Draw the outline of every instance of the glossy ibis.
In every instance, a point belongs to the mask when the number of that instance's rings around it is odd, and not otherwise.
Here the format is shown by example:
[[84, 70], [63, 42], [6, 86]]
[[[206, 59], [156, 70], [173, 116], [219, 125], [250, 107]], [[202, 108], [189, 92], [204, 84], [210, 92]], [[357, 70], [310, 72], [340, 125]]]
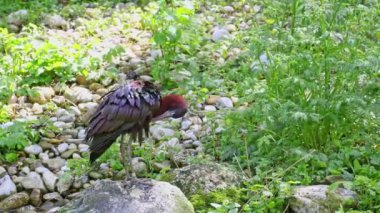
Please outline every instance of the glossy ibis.
[[[151, 121], [158, 120], [169, 117], [178, 118], [183, 116], [187, 111], [187, 104], [182, 96], [172, 94], [161, 98], [159, 89], [152, 83], [148, 81], [134, 80], [111, 91], [104, 96], [96, 111], [90, 119], [85, 140], [90, 144], [90, 162], [93, 162], [106, 151], [119, 136], [121, 136], [121, 143], [120, 147], [122, 160], [126, 173], [128, 179], [130, 176], [129, 169], [133, 177], [135, 176], [132, 165], [132, 142], [138, 140], [141, 146], [143, 139], [143, 131], [147, 137], [149, 134], [149, 125]], [[127, 147], [124, 138], [125, 134], [129, 134], [130, 136]], [[129, 166], [126, 161], [126, 151], [127, 153]]]

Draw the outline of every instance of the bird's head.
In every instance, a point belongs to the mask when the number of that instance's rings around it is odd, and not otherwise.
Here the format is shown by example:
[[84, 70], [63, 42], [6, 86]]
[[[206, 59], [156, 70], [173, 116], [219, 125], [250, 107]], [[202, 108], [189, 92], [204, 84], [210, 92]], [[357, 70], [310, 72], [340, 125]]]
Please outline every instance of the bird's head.
[[177, 118], [184, 116], [187, 111], [187, 104], [185, 100], [182, 96], [178, 95], [170, 94], [171, 95], [164, 96], [161, 100], [160, 104], [160, 108], [155, 112], [153, 114], [153, 121], [155, 121], [163, 119], [168, 117]]

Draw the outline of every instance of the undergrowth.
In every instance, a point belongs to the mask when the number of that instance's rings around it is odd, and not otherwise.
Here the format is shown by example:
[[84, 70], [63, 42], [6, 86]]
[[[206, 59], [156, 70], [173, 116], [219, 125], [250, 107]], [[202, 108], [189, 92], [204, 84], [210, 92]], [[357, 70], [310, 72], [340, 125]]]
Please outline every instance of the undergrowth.
[[[234, 162], [241, 166], [254, 183], [267, 181], [273, 178], [283, 182], [294, 181], [304, 185], [320, 183], [329, 175], [339, 175], [344, 179], [353, 183], [349, 188], [356, 190], [359, 194], [359, 204], [356, 209], [377, 211], [380, 204], [379, 180], [380, 176], [379, 146], [380, 138], [378, 132], [380, 122], [379, 100], [379, 72], [380, 64], [376, 55], [380, 50], [377, 44], [379, 39], [375, 34], [378, 24], [371, 21], [376, 15], [376, 6], [373, 1], [362, 4], [353, 1], [348, 3], [337, 1], [325, 2], [277, 1], [271, 2], [265, 1], [261, 3], [267, 6], [264, 12], [266, 25], [257, 24], [249, 33], [249, 50], [237, 60], [226, 65], [221, 71], [226, 76], [230, 76], [227, 87], [232, 84], [238, 88], [229, 87], [232, 93], [243, 95], [242, 100], [251, 103], [248, 109], [229, 113], [225, 119], [225, 133], [209, 137], [209, 153], [221, 160]], [[265, 210], [286, 208], [283, 202], [279, 204], [264, 206]], [[241, 208], [257, 207], [263, 204], [250, 201]], [[289, 22], [288, 16], [294, 22]], [[278, 195], [272, 193], [273, 198]]]
[[[202, 141], [206, 146], [206, 152], [217, 160], [229, 162], [242, 170], [249, 180], [240, 188], [194, 195], [190, 199], [198, 212], [282, 212], [288, 208], [288, 200], [294, 186], [325, 183], [327, 177], [336, 176], [344, 181], [332, 185], [354, 190], [358, 195], [358, 204], [351, 208], [341, 208], [338, 212], [363, 211], [377, 212], [380, 208], [380, 134], [380, 101], [380, 69], [379, 52], [380, 28], [378, 18], [379, 5], [376, 0], [360, 1], [355, 0], [305, 1], [296, 0], [274, 1], [196, 1], [192, 4], [180, 1], [153, 1], [139, 10], [142, 15], [139, 27], [152, 32], [152, 49], [158, 51], [157, 57], [149, 65], [154, 79], [161, 81], [163, 91], [185, 94], [192, 106], [202, 102], [210, 95], [214, 94], [238, 98], [232, 111], [218, 111], [222, 117], [207, 115], [213, 125], [223, 127], [224, 131], [210, 135]], [[33, 11], [22, 35], [11, 34], [4, 28], [0, 28], [0, 100], [4, 102], [16, 91], [22, 95], [32, 86], [74, 82], [76, 75], [99, 74], [100, 65], [109, 64], [125, 51], [118, 46], [100, 59], [87, 56], [87, 52], [91, 47], [91, 43], [60, 46], [48, 40], [36, 41], [35, 37], [45, 36], [43, 29], [32, 23], [39, 23], [42, 13], [58, 12], [63, 6], [57, 6], [55, 0], [32, 1], [17, 1], [0, 8], [0, 16], [4, 17], [11, 12], [24, 8]], [[7, 129], [0, 128], [0, 139], [12, 140], [0, 143], [2, 161], [14, 161], [19, 151], [28, 143], [38, 141], [38, 135], [32, 127], [17, 124]], [[162, 155], [154, 156], [152, 147], [135, 148], [135, 155], [143, 157], [148, 163], [148, 176], [164, 180], [170, 178], [166, 170], [155, 175], [149, 162], [153, 160], [160, 162], [169, 156]], [[116, 142], [98, 161], [107, 163], [116, 171], [123, 170]], [[238, 29], [230, 33], [232, 38], [215, 41], [211, 39], [211, 29], [230, 23]], [[71, 20], [85, 11], [82, 3], [96, 1], [73, 1], [60, 13]], [[101, 25], [96, 21], [89, 22], [84, 36], [93, 36], [96, 28], [106, 30], [109, 23], [118, 21], [116, 16]], [[83, 159], [69, 161], [68, 166], [76, 176], [89, 168]], [[12, 118], [6, 106], [0, 105], [0, 122], [8, 122]], [[226, 15], [221, 8], [225, 5], [233, 5], [235, 13]], [[115, 75], [115, 67], [102, 71], [108, 75]], [[5, 19], [1, 18], [0, 27], [6, 27]], [[243, 11], [244, 5], [248, 5], [251, 11]], [[212, 119], [223, 120], [216, 124]], [[253, 13], [254, 6], [259, 9]]]

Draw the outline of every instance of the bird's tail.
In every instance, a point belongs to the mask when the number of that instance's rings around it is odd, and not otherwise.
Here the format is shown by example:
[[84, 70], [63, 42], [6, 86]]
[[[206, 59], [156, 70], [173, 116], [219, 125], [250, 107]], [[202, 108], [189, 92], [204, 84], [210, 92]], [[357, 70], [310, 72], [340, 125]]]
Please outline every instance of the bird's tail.
[[121, 134], [113, 132], [115, 133], [108, 133], [100, 135], [96, 135], [91, 138], [90, 153], [90, 163], [92, 163], [98, 158], [115, 142], [117, 138], [117, 137]]

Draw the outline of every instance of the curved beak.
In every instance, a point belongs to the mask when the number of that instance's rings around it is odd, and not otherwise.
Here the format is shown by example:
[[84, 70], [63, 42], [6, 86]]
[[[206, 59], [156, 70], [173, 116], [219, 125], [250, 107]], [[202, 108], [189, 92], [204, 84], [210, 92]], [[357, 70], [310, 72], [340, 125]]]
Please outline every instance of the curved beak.
[[152, 121], [156, 121], [161, 120], [166, 118], [171, 117], [175, 114], [175, 111], [171, 111], [169, 110], [160, 115], [153, 118], [152, 117]]

